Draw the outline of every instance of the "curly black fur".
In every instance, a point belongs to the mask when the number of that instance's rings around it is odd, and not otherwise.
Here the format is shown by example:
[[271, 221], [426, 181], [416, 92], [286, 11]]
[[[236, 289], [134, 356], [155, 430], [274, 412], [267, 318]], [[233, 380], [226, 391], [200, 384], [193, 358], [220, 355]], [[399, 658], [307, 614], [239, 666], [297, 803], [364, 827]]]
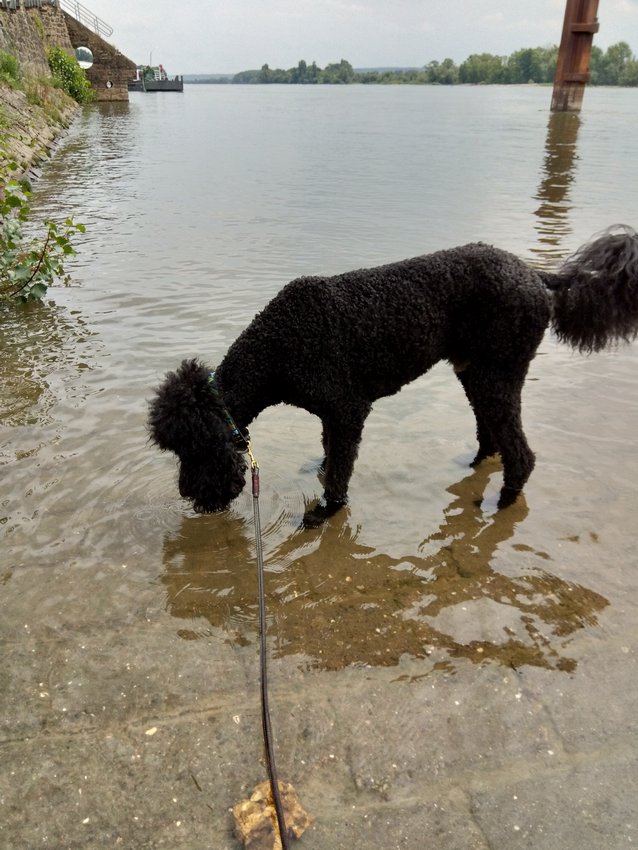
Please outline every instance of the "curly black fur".
[[185, 360], [176, 372], [168, 373], [163, 385], [149, 406], [149, 426], [151, 437], [161, 449], [173, 451], [180, 458], [179, 491], [181, 496], [191, 500], [195, 511], [205, 513], [224, 509], [241, 491], [245, 484], [246, 463], [243, 456], [236, 450], [231, 431], [223, 416], [223, 409], [219, 398], [211, 390], [208, 378], [210, 370], [195, 360]]
[[578, 250], [564, 265], [551, 284], [554, 294], [554, 308], [552, 327], [559, 339], [584, 352], [600, 351], [618, 340], [632, 341], [638, 332], [638, 237], [633, 229], [620, 225], [607, 231]]
[[180, 494], [192, 500], [196, 510], [206, 512], [225, 508], [244, 486], [246, 463], [233, 440], [228, 415], [242, 431], [266, 407], [283, 402], [304, 408], [322, 420], [324, 453], [324, 502], [305, 516], [309, 525], [320, 522], [344, 504], [366, 417], [375, 399], [393, 394], [444, 358], [453, 365], [476, 416], [479, 448], [473, 464], [500, 452], [504, 477], [499, 506], [511, 505], [531, 474], [535, 461], [521, 424], [521, 393], [529, 365], [550, 322], [560, 339], [583, 351], [596, 351], [618, 340], [632, 340], [638, 332], [638, 236], [627, 227], [619, 234], [608, 232], [580, 250], [555, 274], [535, 271], [513, 255], [487, 245], [471, 244], [376, 268], [358, 270], [327, 278], [303, 277], [286, 285], [233, 343], [216, 372], [216, 392], [211, 391], [208, 368], [196, 360], [184, 361], [177, 371], [169, 373], [150, 405], [150, 435], [160, 448], [174, 451], [180, 459]]

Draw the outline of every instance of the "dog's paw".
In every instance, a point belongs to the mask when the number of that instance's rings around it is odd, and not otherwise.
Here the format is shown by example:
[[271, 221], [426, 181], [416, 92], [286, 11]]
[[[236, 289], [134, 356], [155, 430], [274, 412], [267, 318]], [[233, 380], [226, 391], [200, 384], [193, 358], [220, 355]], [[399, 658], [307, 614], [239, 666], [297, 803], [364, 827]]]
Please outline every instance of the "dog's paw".
[[489, 449], [485, 450], [479, 449], [479, 451], [471, 462], [470, 465], [471, 468], [476, 468], [486, 459], [494, 457], [498, 453], [494, 450]]
[[502, 487], [497, 505], [499, 510], [509, 507], [515, 503], [522, 490], [506, 487]]
[[339, 511], [346, 503], [346, 501], [338, 501], [328, 500], [330, 501], [321, 502], [312, 508], [306, 511], [302, 520], [302, 527], [307, 528], [317, 528], [327, 519]]

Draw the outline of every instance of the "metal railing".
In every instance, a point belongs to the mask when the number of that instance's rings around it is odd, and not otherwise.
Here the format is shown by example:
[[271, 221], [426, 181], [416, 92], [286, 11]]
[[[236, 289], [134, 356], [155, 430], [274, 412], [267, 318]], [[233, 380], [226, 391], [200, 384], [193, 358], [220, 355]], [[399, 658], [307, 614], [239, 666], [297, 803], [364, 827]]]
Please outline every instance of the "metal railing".
[[91, 29], [102, 38], [109, 38], [113, 33], [113, 28], [100, 19], [95, 14], [75, 0], [58, 0], [58, 6], [85, 26]]

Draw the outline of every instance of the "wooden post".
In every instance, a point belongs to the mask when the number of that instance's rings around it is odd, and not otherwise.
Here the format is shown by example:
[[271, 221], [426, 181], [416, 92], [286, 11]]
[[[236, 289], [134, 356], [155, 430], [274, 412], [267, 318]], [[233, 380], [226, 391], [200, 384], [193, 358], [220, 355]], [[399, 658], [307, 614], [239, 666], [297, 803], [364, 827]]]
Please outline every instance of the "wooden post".
[[594, 33], [598, 32], [599, 26], [597, 19], [598, 0], [567, 0], [562, 34], [555, 77], [551, 107], [551, 111], [580, 111], [585, 87], [590, 78], [589, 64]]

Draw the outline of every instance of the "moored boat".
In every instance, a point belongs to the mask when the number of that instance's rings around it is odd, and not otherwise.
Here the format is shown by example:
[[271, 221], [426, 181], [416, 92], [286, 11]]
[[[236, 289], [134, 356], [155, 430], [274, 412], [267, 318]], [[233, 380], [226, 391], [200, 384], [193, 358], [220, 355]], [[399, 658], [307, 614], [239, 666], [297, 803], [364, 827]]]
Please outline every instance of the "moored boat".
[[169, 78], [163, 66], [161, 64], [157, 66], [143, 65], [137, 66], [135, 79], [128, 81], [128, 91], [144, 91], [148, 92], [165, 91], [170, 91], [183, 92], [183, 76], [176, 76], [172, 79]]

